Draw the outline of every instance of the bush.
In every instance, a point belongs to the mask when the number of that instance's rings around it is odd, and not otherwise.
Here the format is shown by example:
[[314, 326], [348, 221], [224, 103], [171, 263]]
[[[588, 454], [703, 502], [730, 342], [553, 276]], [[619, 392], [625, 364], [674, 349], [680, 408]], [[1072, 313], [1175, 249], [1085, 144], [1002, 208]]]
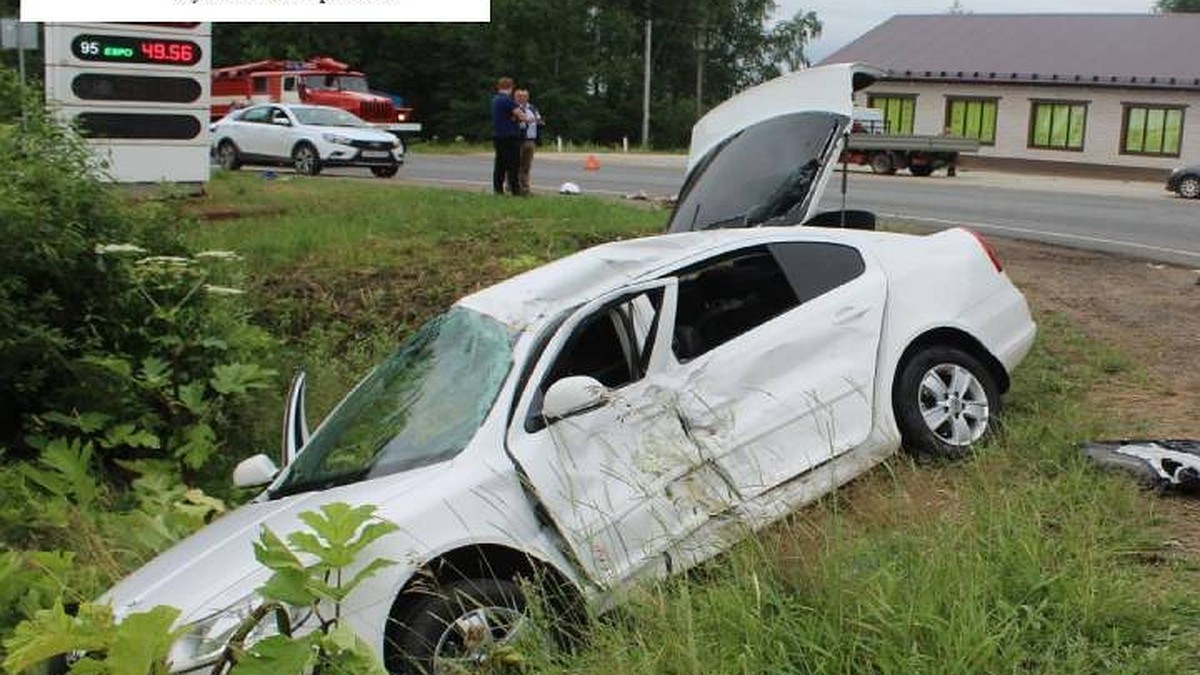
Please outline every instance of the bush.
[[0, 428], [0, 444], [21, 459], [31, 459], [51, 437], [66, 435], [95, 441], [100, 466], [111, 472], [118, 460], [170, 459], [186, 472], [201, 472], [217, 447], [217, 439], [239, 436], [239, 397], [267, 383], [270, 372], [254, 364], [272, 343], [266, 334], [250, 325], [241, 306], [218, 294], [236, 292], [224, 286], [236, 275], [225, 256], [190, 255], [178, 237], [180, 214], [168, 202], [133, 202], [100, 179], [103, 169], [76, 134], [45, 114], [36, 96], [5, 72], [0, 74], [0, 235], [6, 243], [0, 250]]
[[86, 600], [156, 551], [192, 531], [225, 506], [194, 486], [226, 485], [230, 464], [254, 448], [261, 406], [250, 405], [258, 390], [275, 385], [273, 371], [259, 364], [273, 353], [275, 340], [249, 322], [249, 310], [239, 297], [240, 266], [230, 252], [191, 252], [181, 241], [179, 204], [168, 200], [136, 201], [103, 180], [104, 168], [74, 131], [48, 116], [37, 94], [19, 83], [11, 71], [0, 70], [0, 238], [0, 428], [0, 550], [7, 550], [0, 561], [0, 637], [17, 617], [49, 606], [69, 592], [71, 601]]

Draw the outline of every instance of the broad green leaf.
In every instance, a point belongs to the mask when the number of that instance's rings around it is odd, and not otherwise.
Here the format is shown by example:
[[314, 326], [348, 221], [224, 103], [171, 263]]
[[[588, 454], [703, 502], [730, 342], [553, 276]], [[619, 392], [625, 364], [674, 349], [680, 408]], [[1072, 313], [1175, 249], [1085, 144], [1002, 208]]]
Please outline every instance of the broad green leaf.
[[269, 379], [274, 375], [274, 371], [262, 367], [256, 364], [232, 363], [214, 366], [213, 373], [210, 383], [214, 390], [223, 395], [238, 394], [244, 394], [251, 390], [263, 388], [269, 384]]
[[324, 639], [325, 657], [322, 662], [322, 673], [345, 675], [388, 675], [386, 671], [369, 646], [351, 630], [340, 623], [332, 629]]
[[320, 594], [316, 593], [312, 587], [313, 580], [306, 570], [284, 568], [277, 570], [259, 590], [263, 597], [296, 606], [308, 606], [316, 603]]
[[209, 406], [204, 396], [207, 389], [206, 385], [202, 382], [192, 382], [180, 387], [179, 388], [177, 397], [180, 403], [191, 413], [198, 416], [202, 415], [207, 411]]
[[187, 426], [182, 433], [183, 443], [174, 450], [174, 455], [190, 468], [197, 469], [202, 468], [215, 451], [217, 446], [217, 439], [215, 431], [207, 423], [198, 423]]
[[80, 358], [81, 362], [100, 367], [123, 378], [131, 378], [133, 373], [133, 366], [128, 360], [115, 356], [101, 356], [91, 355]]
[[350, 580], [343, 583], [337, 591], [336, 601], [341, 601], [360, 584], [375, 574], [379, 570], [396, 564], [395, 562], [387, 559], [377, 558], [355, 574]]
[[48, 442], [38, 459], [49, 471], [39, 470], [28, 467], [23, 467], [26, 476], [57, 496], [71, 498], [73, 502], [82, 507], [90, 506], [99, 494], [100, 488], [92, 475], [91, 466], [92, 448], [90, 443], [84, 443], [77, 439], [69, 440], [57, 438]]
[[139, 373], [139, 378], [145, 386], [152, 388], [159, 388], [169, 384], [170, 368], [170, 364], [165, 360], [152, 355], [143, 360], [141, 369]]
[[265, 526], [261, 529], [259, 541], [253, 544], [255, 557], [263, 565], [273, 570], [280, 570], [289, 569], [303, 571], [304, 567], [302, 563], [280, 538], [271, 530]]
[[161, 441], [156, 435], [144, 429], [137, 429], [134, 424], [121, 424], [108, 429], [99, 444], [104, 448], [127, 447], [157, 449], [161, 447]]
[[211, 514], [223, 514], [226, 509], [225, 503], [219, 499], [208, 495], [202, 490], [198, 488], [189, 488], [184, 493], [183, 500], [174, 504], [176, 509], [192, 517], [206, 518]]
[[316, 646], [322, 634], [314, 633], [304, 638], [294, 640], [283, 636], [271, 636], [252, 645], [241, 654], [230, 675], [305, 675], [316, 664], [319, 653]]
[[[302, 552], [314, 555], [328, 566], [335, 566], [325, 559], [328, 552], [328, 547], [316, 536], [310, 532], [301, 531], [293, 532], [288, 535], [288, 541], [291, 547]], [[303, 518], [303, 514], [299, 517]]]
[[396, 524], [389, 521], [381, 520], [377, 520], [363, 527], [357, 539], [350, 543], [348, 547], [351, 553], [356, 556], [371, 543], [380, 538], [398, 530], [399, 528]]
[[12, 636], [3, 643], [8, 653], [3, 665], [9, 672], [18, 673], [55, 656], [75, 651], [93, 651], [106, 649], [112, 637], [112, 623], [111, 610], [107, 606], [87, 604], [81, 605], [78, 616], [70, 616], [65, 612], [61, 602], [56, 602], [52, 608], [39, 611], [31, 618], [19, 623]]
[[84, 433], [93, 433], [100, 430], [112, 420], [111, 416], [103, 413], [95, 412], [76, 413], [69, 415], [53, 411], [49, 411], [38, 416], [44, 421], [79, 430]]
[[148, 674], [156, 675], [167, 672], [166, 661], [172, 645], [179, 633], [169, 630], [181, 611], [172, 607], [158, 606], [148, 611], [129, 615], [116, 626], [115, 635], [105, 661], [113, 673]]

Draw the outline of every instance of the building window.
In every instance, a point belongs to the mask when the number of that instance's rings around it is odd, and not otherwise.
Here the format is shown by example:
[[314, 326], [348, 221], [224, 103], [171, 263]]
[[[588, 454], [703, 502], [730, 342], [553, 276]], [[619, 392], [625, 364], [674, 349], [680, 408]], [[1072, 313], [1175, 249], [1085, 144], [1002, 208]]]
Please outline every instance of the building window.
[[1063, 101], [1033, 101], [1031, 111], [1029, 147], [1034, 148], [1057, 150], [1083, 150], [1086, 125], [1087, 103]]
[[871, 95], [868, 100], [868, 107], [883, 110], [886, 132], [892, 134], [912, 134], [914, 129], [915, 95]]
[[983, 145], [994, 145], [996, 131], [997, 99], [959, 98], [948, 98], [946, 110], [946, 134], [953, 136], [978, 139]]
[[1125, 106], [1121, 149], [1122, 153], [1179, 157], [1183, 126], [1183, 108], [1133, 104]]

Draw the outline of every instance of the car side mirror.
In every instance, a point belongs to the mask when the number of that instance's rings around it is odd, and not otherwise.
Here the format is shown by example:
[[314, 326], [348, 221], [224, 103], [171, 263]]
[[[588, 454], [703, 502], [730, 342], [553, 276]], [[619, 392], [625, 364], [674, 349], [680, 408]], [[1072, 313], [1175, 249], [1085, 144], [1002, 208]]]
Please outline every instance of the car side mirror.
[[236, 487], [242, 488], [263, 486], [271, 482], [279, 472], [274, 462], [266, 454], [258, 454], [241, 461], [235, 468], [233, 474], [233, 482]]
[[548, 424], [604, 406], [609, 400], [609, 390], [596, 379], [588, 376], [569, 376], [554, 382], [547, 391], [543, 400], [543, 415]]

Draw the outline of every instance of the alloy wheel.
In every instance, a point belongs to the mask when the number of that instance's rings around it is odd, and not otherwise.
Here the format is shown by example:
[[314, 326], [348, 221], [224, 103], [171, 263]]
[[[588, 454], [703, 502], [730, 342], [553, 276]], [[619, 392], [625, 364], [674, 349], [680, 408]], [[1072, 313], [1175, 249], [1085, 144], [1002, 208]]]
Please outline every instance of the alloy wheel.
[[978, 440], [987, 431], [990, 409], [984, 385], [967, 369], [957, 364], [945, 363], [931, 367], [922, 378], [918, 390], [918, 407], [927, 427], [945, 443], [956, 446], [966, 446]]

